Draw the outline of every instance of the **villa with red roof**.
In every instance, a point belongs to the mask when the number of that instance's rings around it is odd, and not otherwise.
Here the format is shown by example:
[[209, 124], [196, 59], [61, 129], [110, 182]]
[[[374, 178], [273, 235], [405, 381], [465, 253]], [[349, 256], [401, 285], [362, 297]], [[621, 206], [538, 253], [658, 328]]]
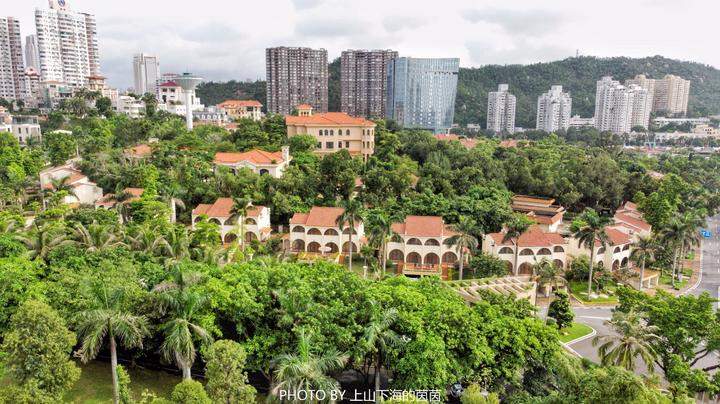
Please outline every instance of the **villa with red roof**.
[[138, 144], [138, 145], [128, 148], [123, 151], [124, 156], [128, 158], [135, 159], [142, 159], [148, 157], [152, 155], [152, 149], [150, 145], [146, 144]]
[[317, 142], [315, 153], [322, 155], [330, 154], [342, 150], [347, 150], [352, 156], [362, 156], [365, 160], [374, 153], [374, 139], [376, 123], [363, 118], [353, 117], [345, 113], [339, 112], [318, 113], [314, 114], [310, 105], [301, 105], [297, 108], [298, 116], [290, 115], [285, 117], [288, 137], [303, 134], [314, 136]]
[[280, 178], [288, 166], [292, 158], [289, 153], [289, 147], [283, 146], [280, 152], [268, 152], [260, 149], [256, 149], [245, 152], [217, 152], [214, 159], [214, 165], [228, 167], [237, 173], [238, 169], [247, 168], [258, 174], [265, 175], [270, 175], [275, 178]]
[[219, 108], [224, 109], [230, 118], [235, 119], [251, 119], [255, 121], [258, 121], [262, 119], [262, 113], [261, 111], [262, 105], [259, 101], [253, 100], [226, 100], [216, 106]]
[[523, 195], [516, 195], [512, 197], [511, 207], [515, 212], [527, 214], [531, 220], [538, 224], [540, 228], [547, 232], [557, 232], [563, 220], [565, 208], [559, 205], [554, 205], [555, 199], [539, 197], [534, 197]]
[[478, 139], [474, 138], [462, 137], [455, 134], [435, 134], [434, 136], [436, 140], [443, 141], [457, 141], [467, 149], [471, 149], [475, 147], [478, 143]]
[[[101, 208], [108, 209], [116, 206], [119, 202], [117, 196], [113, 194], [107, 194], [102, 198], [95, 202], [95, 208]], [[121, 202], [125, 202], [123, 203], [138, 201], [144, 192], [144, 188], [126, 188], [121, 192], [128, 197]]]
[[533, 273], [533, 266], [543, 259], [547, 259], [560, 268], [565, 268], [568, 260], [569, 242], [561, 234], [545, 231], [538, 225], [533, 225], [519, 237], [517, 246], [510, 240], [504, 242], [505, 232], [490, 233], [485, 236], [482, 248], [485, 253], [494, 255], [506, 262], [510, 273], [513, 269], [515, 257], [515, 248], [519, 249], [517, 260], [517, 275], [528, 275]]
[[39, 173], [40, 185], [43, 190], [50, 190], [54, 188], [53, 181], [59, 181], [65, 179], [65, 184], [69, 186], [72, 190], [69, 194], [65, 196], [63, 202], [70, 205], [93, 205], [103, 197], [103, 190], [95, 183], [90, 181], [88, 177], [74, 167], [73, 163], [69, 163], [61, 166], [49, 168], [44, 170]]
[[[605, 232], [607, 235], [607, 242], [605, 246], [597, 239], [595, 243], [595, 265], [606, 268], [610, 268], [614, 271], [626, 266], [630, 265], [630, 256], [634, 239], [631, 235], [623, 231], [619, 225], [612, 225], [605, 228]], [[578, 240], [574, 239], [570, 239], [569, 254], [576, 256], [585, 255], [589, 257], [591, 252], [588, 248], [583, 245], [579, 245]]]
[[[308, 213], [295, 213], [290, 220], [290, 247], [292, 252], [306, 252], [320, 254], [348, 253], [349, 251], [358, 252], [365, 241], [364, 226], [362, 222], [356, 223], [353, 230], [348, 225], [338, 226], [336, 219], [344, 213], [344, 209], [339, 207], [323, 207], [313, 206]], [[352, 230], [352, 249], [350, 244], [349, 236]]]
[[622, 231], [633, 236], [639, 235], [644, 236], [649, 236], [652, 231], [652, 226], [644, 220], [642, 213], [638, 211], [637, 206], [633, 203], [628, 201], [620, 208], [615, 212], [614, 219], [615, 223], [620, 231]]
[[448, 269], [456, 264], [458, 260], [458, 253], [454, 244], [449, 241], [456, 233], [448, 226], [444, 222], [441, 216], [407, 216], [404, 221], [392, 224], [393, 235], [387, 246], [387, 259], [397, 265], [398, 272], [410, 276], [438, 275], [447, 280], [448, 274]]
[[220, 226], [221, 237], [223, 242], [227, 244], [238, 241], [238, 233], [241, 228], [240, 223], [244, 223], [244, 238], [245, 242], [249, 242], [253, 240], [258, 240], [262, 241], [267, 239], [271, 233], [270, 214], [270, 209], [264, 206], [255, 205], [249, 206], [245, 217], [232, 213], [234, 203], [231, 198], [219, 198], [212, 204], [200, 204], [193, 210], [191, 216], [193, 230], [198, 222], [204, 217]]

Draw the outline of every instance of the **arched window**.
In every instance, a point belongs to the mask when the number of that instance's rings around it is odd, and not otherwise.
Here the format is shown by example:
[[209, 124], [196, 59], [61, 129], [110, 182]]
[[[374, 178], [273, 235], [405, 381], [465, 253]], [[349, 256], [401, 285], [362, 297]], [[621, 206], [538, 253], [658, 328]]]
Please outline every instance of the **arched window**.
[[440, 244], [438, 240], [434, 239], [429, 239], [425, 241], [425, 245], [428, 246], [439, 246]]
[[346, 131], [346, 136], [350, 136], [350, 131], [348, 128]]
[[627, 245], [623, 246], [622, 250], [625, 251], [629, 250], [630, 249], [630, 245], [629, 244], [625, 244]]
[[343, 253], [347, 253], [350, 252], [350, 246], [352, 246], [352, 251], [353, 253], [357, 253], [357, 247], [355, 243], [351, 243], [348, 241], [343, 244], [342, 251]]
[[305, 231], [303, 227], [301, 226], [295, 226], [294, 228], [293, 226], [292, 232], [300, 233], [304, 233]]
[[339, 250], [338, 245], [334, 243], [330, 242], [325, 245], [325, 248], [323, 252], [330, 253], [337, 253]]
[[563, 247], [559, 246], [555, 246], [553, 249], [554, 252], [557, 253], [563, 253], [565, 252]]
[[416, 252], [412, 252], [407, 255], [406, 260], [407, 263], [416, 264], [420, 264], [421, 262], [421, 255]]
[[553, 263], [557, 268], [562, 269], [564, 268], [564, 264], [563, 261], [557, 259], [553, 261]]
[[269, 170], [265, 169], [260, 169], [259, 172], [260, 175], [265, 175], [269, 174]]
[[327, 229], [324, 233], [325, 236], [337, 236], [338, 234], [338, 233], [335, 229], [329, 228], [331, 229]]
[[543, 248], [538, 251], [538, 255], [551, 255], [551, 251], [550, 250], [546, 248]]
[[429, 253], [425, 256], [424, 260], [424, 264], [427, 265], [438, 265], [439, 263], [439, 258], [437, 254], [433, 253]]
[[450, 264], [454, 264], [457, 260], [457, 256], [455, 253], [451, 252], [447, 252], [443, 254], [442, 258], [442, 262], [445, 263]]
[[606, 252], [604, 251], [606, 251], [604, 247], [600, 247], [602, 248], [598, 249], [597, 254], [602, 254]]
[[351, 230], [352, 232], [352, 234], [355, 235], [357, 234], [357, 231], [354, 229], [349, 227], [345, 227], [347, 228], [343, 229], [343, 234], [350, 234]]
[[320, 252], [320, 244], [316, 242], [312, 242], [308, 244], [307, 248], [307, 252], [311, 252], [318, 253]]
[[333, 136], [334, 134], [334, 130], [331, 129], [330, 132], [330, 136]]
[[498, 253], [501, 254], [513, 254], [513, 250], [511, 248], [507, 247], [502, 247], [499, 251]]
[[391, 242], [398, 243], [402, 243], [403, 241], [402, 237], [400, 235], [396, 234], [394, 234], [391, 238]]
[[247, 218], [245, 221], [245, 224], [250, 225], [257, 225], [257, 223], [255, 219], [251, 218]]
[[419, 239], [415, 238], [412, 238], [407, 241], [407, 244], [412, 245], [422, 245], [422, 243]]
[[621, 248], [618, 246], [619, 247], [615, 247], [613, 251], [614, 255], [615, 253], [619, 253], [621, 252]]
[[531, 249], [527, 249], [527, 248], [520, 251], [519, 255], [524, 256], [533, 255], [533, 253]]
[[311, 228], [307, 233], [309, 235], [320, 235], [322, 234], [319, 229], [315, 228]]
[[404, 260], [404, 256], [403, 252], [397, 249], [390, 251], [389, 258], [391, 261], [400, 262]]
[[305, 251], [305, 243], [304, 241], [300, 239], [297, 239], [293, 241], [292, 246], [292, 250], [296, 252], [300, 252]]

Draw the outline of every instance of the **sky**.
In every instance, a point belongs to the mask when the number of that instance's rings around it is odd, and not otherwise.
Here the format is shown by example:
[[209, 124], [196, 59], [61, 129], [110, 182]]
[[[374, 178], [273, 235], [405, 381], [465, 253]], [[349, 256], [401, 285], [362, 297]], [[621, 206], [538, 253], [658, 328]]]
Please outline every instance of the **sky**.
[[[141, 52], [159, 56], [161, 72], [191, 71], [210, 81], [263, 79], [265, 75], [264, 48], [274, 46], [304, 46], [327, 49], [329, 61], [335, 59], [344, 49], [391, 49], [399, 51], [400, 56], [427, 57], [459, 57], [462, 67], [475, 67], [490, 64], [523, 64], [563, 59], [575, 55], [642, 57], [656, 55], [720, 66], [720, 54], [717, 41], [720, 36], [720, 0], [447, 0], [439, 1], [417, 0], [207, 0], [199, 1], [175, 0], [66, 0], [73, 11], [96, 14], [102, 73], [111, 85], [122, 89], [132, 86], [132, 56]], [[35, 33], [34, 8], [48, 8], [47, 0], [0, 0], [3, 15], [20, 18], [22, 36]]]

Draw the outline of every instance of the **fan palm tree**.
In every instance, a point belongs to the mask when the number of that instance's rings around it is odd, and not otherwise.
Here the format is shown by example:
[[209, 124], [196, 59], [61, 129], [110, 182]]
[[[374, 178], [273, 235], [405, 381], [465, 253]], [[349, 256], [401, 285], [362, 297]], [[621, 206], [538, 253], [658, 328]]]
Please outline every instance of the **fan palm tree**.
[[282, 389], [291, 392], [318, 390], [331, 391], [339, 388], [339, 383], [327, 374], [343, 369], [348, 357], [333, 349], [325, 350], [318, 354], [312, 345], [313, 341], [311, 336], [304, 330], [300, 330], [298, 337], [297, 349], [295, 353], [282, 354], [273, 360], [274, 372], [274, 383], [271, 393], [277, 396]]
[[[558, 266], [546, 259], [543, 259], [535, 265], [534, 271], [536, 275], [536, 281], [539, 287], [543, 287], [545, 290], [545, 297], [549, 297], [550, 295], [549, 291], [553, 288], [557, 289], [559, 284], [563, 284], [567, 281], [561, 274], [561, 270]], [[551, 285], [551, 289], [547, 287]]]
[[619, 366], [631, 371], [635, 370], [636, 361], [639, 357], [646, 365], [649, 373], [654, 373], [654, 365], [657, 355], [654, 345], [661, 338], [656, 334], [659, 329], [655, 326], [644, 324], [640, 316], [632, 311], [627, 313], [615, 311], [611, 320], [606, 322], [616, 333], [594, 337], [592, 343], [594, 347], [602, 342], [598, 350], [602, 366], [610, 365]]
[[237, 236], [240, 241], [241, 245], [245, 246], [245, 220], [247, 216], [248, 210], [253, 200], [243, 197], [237, 197], [233, 199], [233, 205], [230, 212], [231, 216], [236, 215], [238, 218], [239, 233]]
[[588, 208], [571, 224], [571, 229], [574, 238], [578, 240], [578, 247], [583, 246], [590, 250], [589, 274], [588, 285], [588, 300], [592, 294], [593, 271], [593, 267], [595, 259], [595, 255], [597, 248], [595, 244], [599, 242], [601, 247], [605, 248], [607, 246], [609, 239], [605, 229], [610, 223], [609, 219], [605, 217], [601, 217], [593, 208]]
[[381, 263], [383, 275], [386, 273], [387, 265], [387, 245], [388, 243], [396, 233], [392, 229], [392, 220], [387, 216], [383, 214], [375, 216], [369, 231], [370, 235], [369, 239], [370, 244], [376, 247], [380, 250]]
[[171, 280], [157, 284], [153, 290], [157, 295], [159, 311], [163, 315], [167, 315], [167, 320], [159, 327], [165, 338], [160, 348], [160, 352], [166, 361], [175, 363], [182, 372], [184, 379], [191, 379], [191, 368], [197, 356], [196, 341], [205, 344], [211, 343], [212, 339], [208, 331], [196, 323], [196, 319], [206, 300], [203, 296], [192, 290], [191, 287], [201, 281], [203, 275], [192, 271], [184, 271], [175, 266]]
[[[365, 328], [363, 338], [363, 342], [373, 354], [374, 378], [374, 384], [376, 401], [380, 399], [380, 372], [382, 367], [383, 361], [387, 359], [387, 355], [390, 348], [398, 345], [403, 341], [396, 332], [391, 329], [397, 320], [398, 316], [398, 312], [394, 307], [379, 311], [374, 309], [374, 314], [370, 322]], [[372, 306], [378, 306], [374, 302]]]
[[344, 231], [346, 224], [348, 229], [348, 238], [349, 244], [348, 248], [349, 266], [352, 269], [353, 252], [353, 234], [355, 231], [356, 225], [363, 221], [362, 211], [363, 207], [359, 200], [355, 198], [345, 199], [342, 205], [343, 209], [343, 213], [338, 216], [336, 220], [337, 226]]
[[503, 237], [503, 243], [510, 242], [514, 245], [514, 251], [513, 274], [517, 276], [518, 272], [519, 239], [529, 228], [531, 224], [530, 220], [524, 214], [513, 214], [513, 215], [506, 225], [505, 233]]
[[459, 280], [463, 280], [463, 273], [465, 257], [465, 251], [474, 251], [478, 246], [478, 240], [472, 233], [476, 226], [472, 220], [465, 216], [461, 216], [458, 223], [451, 226], [452, 230], [456, 233], [447, 241], [453, 245], [454, 245], [459, 257]]
[[86, 251], [93, 252], [108, 248], [124, 245], [124, 244], [117, 236], [109, 226], [102, 225], [94, 222], [87, 227], [81, 223], [78, 222], [74, 227], [74, 231], [73, 233], [76, 244], [84, 248]]
[[90, 308], [81, 312], [77, 316], [78, 331], [81, 347], [77, 354], [84, 363], [94, 359], [98, 354], [106, 338], [108, 339], [111, 358], [111, 371], [113, 387], [113, 399], [115, 404], [119, 403], [119, 388], [116, 370], [117, 366], [117, 346], [118, 342], [126, 348], [142, 347], [142, 340], [148, 333], [147, 321], [145, 317], [132, 314], [124, 309], [125, 296], [122, 288], [109, 288], [105, 283], [97, 282], [90, 289]]
[[655, 239], [650, 236], [644, 236], [640, 235], [634, 245], [630, 255], [630, 259], [640, 266], [640, 277], [639, 290], [642, 290], [644, 277], [645, 266], [648, 261], [654, 259], [654, 255], [657, 248], [658, 247]]

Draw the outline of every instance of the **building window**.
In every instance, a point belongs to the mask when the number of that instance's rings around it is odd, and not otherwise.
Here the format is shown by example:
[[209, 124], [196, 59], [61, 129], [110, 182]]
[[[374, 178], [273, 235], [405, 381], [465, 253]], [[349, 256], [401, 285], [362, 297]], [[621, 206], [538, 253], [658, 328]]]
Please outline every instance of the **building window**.
[[349, 136], [350, 136], [350, 131], [348, 128], [346, 131], [346, 135]]
[[326, 142], [326, 148], [329, 149], [334, 149], [334, 142]]
[[345, 141], [345, 148], [349, 148], [350, 147], [350, 143], [349, 141]]
[[334, 134], [334, 130], [331, 129], [330, 132], [330, 136], [333, 136]]
[[338, 148], [342, 148], [342, 142], [340, 141], [338, 141]]

